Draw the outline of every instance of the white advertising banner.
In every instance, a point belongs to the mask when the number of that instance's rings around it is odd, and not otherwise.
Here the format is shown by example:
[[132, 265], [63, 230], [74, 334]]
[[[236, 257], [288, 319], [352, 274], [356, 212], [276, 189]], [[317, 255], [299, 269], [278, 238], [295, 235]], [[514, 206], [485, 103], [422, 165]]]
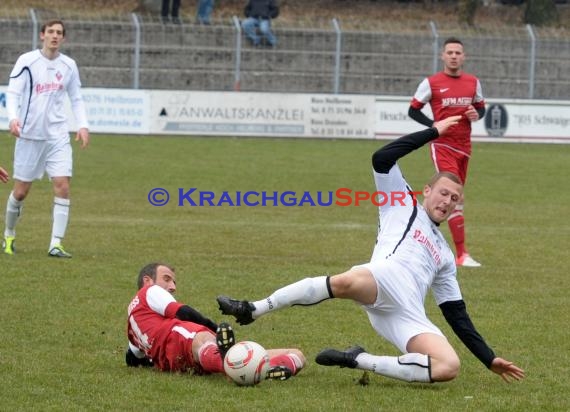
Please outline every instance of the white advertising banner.
[[[83, 94], [92, 133], [207, 135], [331, 138], [390, 139], [418, 130], [423, 127], [408, 117], [410, 97], [354, 95], [227, 92], [176, 91], [83, 88]], [[485, 118], [473, 123], [473, 141], [562, 143], [570, 143], [570, 101], [555, 101], [488, 99]], [[0, 130], [8, 130], [8, 120], [5, 107], [6, 99], [6, 86], [0, 86]], [[74, 120], [68, 102], [67, 107], [71, 130], [75, 130]], [[432, 117], [429, 105], [423, 109], [428, 117]]]
[[[570, 101], [509, 100], [505, 99], [488, 99], [487, 102], [485, 118], [473, 123], [472, 135], [473, 141], [528, 142], [555, 143], [570, 143]], [[392, 139], [411, 132], [419, 130], [422, 126], [408, 117], [410, 98], [383, 96], [377, 96], [375, 107], [375, 137], [379, 139]], [[428, 117], [433, 118], [428, 104], [423, 110]]]
[[[83, 88], [82, 91], [91, 133], [130, 134], [150, 134], [150, 92], [141, 90], [116, 89]], [[8, 130], [8, 117], [5, 103], [7, 86], [0, 86], [0, 130]], [[67, 98], [65, 105], [66, 113], [71, 131], [76, 131], [75, 120], [71, 110], [71, 104]]]
[[[126, 134], [149, 134], [151, 114], [150, 109], [150, 92], [145, 90], [113, 89], [83, 88], [82, 93], [84, 99], [91, 132], [95, 133]], [[71, 130], [76, 130], [75, 121], [71, 111], [71, 107], [68, 101], [66, 109], [68, 113], [68, 117]]]
[[210, 135], [315, 137], [336, 138], [373, 138], [374, 120], [371, 114], [374, 104], [374, 96], [346, 95], [320, 95], [236, 92], [188, 92], [152, 91], [152, 103], [153, 123], [150, 128], [152, 133]]
[[[408, 115], [408, 111], [410, 104], [411, 98], [383, 96], [375, 98], [375, 115], [375, 138], [382, 139], [393, 139], [412, 132], [420, 130], [423, 126], [412, 120]], [[423, 111], [429, 118], [433, 118], [429, 105], [424, 107]]]
[[489, 99], [487, 103], [487, 111], [484, 121], [478, 122], [480, 127], [473, 134], [479, 137], [514, 139], [523, 139], [527, 141], [563, 141], [570, 144], [570, 101], [511, 100], [501, 99]]

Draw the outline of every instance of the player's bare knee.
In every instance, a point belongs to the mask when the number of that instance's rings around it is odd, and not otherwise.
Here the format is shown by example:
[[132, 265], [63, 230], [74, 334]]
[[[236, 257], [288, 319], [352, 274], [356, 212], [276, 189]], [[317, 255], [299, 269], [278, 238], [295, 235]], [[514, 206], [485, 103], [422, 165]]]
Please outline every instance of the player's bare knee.
[[352, 286], [352, 281], [349, 276], [346, 276], [346, 272], [342, 274], [330, 277], [330, 288], [332, 293], [335, 298], [344, 298], [348, 297]]
[[54, 195], [60, 198], [67, 199], [69, 198], [69, 185], [63, 184], [60, 185], [54, 186]]
[[196, 334], [192, 343], [192, 347], [196, 346], [198, 348], [207, 343], [211, 342], [215, 343], [216, 341], [215, 335], [212, 332], [208, 331], [202, 331], [197, 333]]
[[26, 197], [28, 193], [28, 191], [27, 190], [23, 191], [19, 191], [15, 190], [13, 192], [13, 196], [15, 200], [19, 201], [19, 202], [24, 200]]
[[371, 272], [367, 269], [361, 267], [359, 268], [354, 268], [339, 275], [331, 277], [330, 282], [331, 290], [335, 298], [351, 299], [362, 304], [373, 304], [377, 298], [377, 287], [376, 282]]
[[18, 201], [23, 201], [27, 196], [32, 185], [19, 183], [14, 186], [12, 193], [13, 198]]
[[445, 381], [450, 381], [454, 379], [458, 376], [460, 369], [460, 359], [456, 356], [438, 360], [434, 363], [432, 358], [432, 380], [442, 382]]

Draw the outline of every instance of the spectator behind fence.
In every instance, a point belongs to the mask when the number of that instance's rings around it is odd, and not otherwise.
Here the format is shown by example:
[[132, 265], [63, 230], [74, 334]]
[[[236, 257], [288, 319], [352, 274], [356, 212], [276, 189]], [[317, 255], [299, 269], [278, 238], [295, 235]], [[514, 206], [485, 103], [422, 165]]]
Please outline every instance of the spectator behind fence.
[[198, 24], [211, 25], [210, 17], [213, 11], [214, 5], [214, 0], [198, 0], [197, 12], [196, 21]]
[[278, 41], [271, 30], [271, 20], [276, 18], [279, 13], [279, 8], [275, 0], [249, 0], [244, 11], [246, 18], [242, 23], [243, 30], [253, 46], [260, 46], [265, 39], [267, 46], [274, 47]]
[[172, 23], [179, 24], [181, 23], [179, 16], [180, 0], [172, 0], [172, 8], [170, 8], [170, 0], [162, 0], [161, 14], [162, 22], [167, 24], [171, 19]]

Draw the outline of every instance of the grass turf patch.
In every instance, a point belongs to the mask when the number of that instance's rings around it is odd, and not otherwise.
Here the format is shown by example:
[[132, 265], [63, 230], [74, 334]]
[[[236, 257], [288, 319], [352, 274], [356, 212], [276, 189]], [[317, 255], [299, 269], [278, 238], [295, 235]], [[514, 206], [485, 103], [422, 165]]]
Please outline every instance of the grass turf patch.
[[[17, 256], [0, 255], [4, 285], [0, 290], [2, 337], [0, 341], [0, 397], [5, 410], [186, 410], [190, 409], [259, 410], [475, 410], [479, 411], [568, 410], [565, 382], [568, 356], [566, 301], [569, 288], [567, 247], [569, 235], [567, 178], [569, 146], [508, 144], [475, 144], [466, 191], [466, 221], [470, 253], [484, 264], [480, 269], [459, 268], [459, 281], [474, 323], [498, 354], [519, 364], [529, 374], [526, 380], [509, 386], [483, 367], [450, 331], [431, 297], [426, 304], [431, 319], [443, 329], [462, 359], [462, 374], [453, 382], [433, 385], [407, 384], [371, 374], [368, 387], [357, 384], [362, 371], [317, 366], [312, 359], [321, 348], [361, 344], [372, 353], [398, 355], [397, 350], [374, 334], [363, 311], [352, 302], [330, 301], [308, 308], [294, 308], [272, 314], [244, 327], [236, 326], [237, 339], [252, 339], [268, 347], [300, 347], [308, 357], [308, 366], [299, 376], [286, 382], [264, 382], [255, 388], [238, 388], [220, 376], [200, 377], [126, 368], [123, 357], [126, 346], [126, 308], [135, 291], [136, 273], [148, 261], [164, 260], [178, 268], [178, 298], [221, 322], [214, 296], [223, 293], [240, 298], [259, 299], [281, 286], [306, 276], [337, 273], [369, 259], [376, 238], [377, 210], [370, 202], [357, 207], [281, 206], [177, 206], [173, 200], [161, 208], [150, 205], [147, 195], [152, 188], [163, 187], [174, 196], [178, 188], [195, 188], [216, 193], [244, 191], [333, 191], [340, 187], [373, 192], [370, 156], [383, 142], [368, 141], [96, 136], [86, 152], [75, 148], [75, 170], [71, 192], [71, 219], [64, 245], [75, 257], [64, 261], [46, 257], [51, 227], [52, 188], [46, 180], [34, 183], [17, 230]], [[419, 190], [433, 171], [426, 148], [401, 160], [402, 169], [415, 190]], [[1, 133], [0, 163], [11, 170], [13, 139]], [[8, 185], [0, 187], [2, 211], [10, 190]]]

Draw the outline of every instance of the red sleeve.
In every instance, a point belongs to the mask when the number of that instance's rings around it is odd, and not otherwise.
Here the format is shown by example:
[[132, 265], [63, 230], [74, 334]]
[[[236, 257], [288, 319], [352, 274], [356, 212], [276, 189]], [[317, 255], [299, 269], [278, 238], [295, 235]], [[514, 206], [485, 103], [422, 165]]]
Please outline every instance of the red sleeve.
[[172, 319], [176, 317], [176, 314], [179, 309], [184, 304], [177, 302], [172, 302], [167, 305], [164, 316], [167, 318]]
[[413, 98], [410, 104], [410, 106], [414, 108], [415, 109], [422, 109], [425, 105], [425, 104], [421, 102], [414, 98]]

